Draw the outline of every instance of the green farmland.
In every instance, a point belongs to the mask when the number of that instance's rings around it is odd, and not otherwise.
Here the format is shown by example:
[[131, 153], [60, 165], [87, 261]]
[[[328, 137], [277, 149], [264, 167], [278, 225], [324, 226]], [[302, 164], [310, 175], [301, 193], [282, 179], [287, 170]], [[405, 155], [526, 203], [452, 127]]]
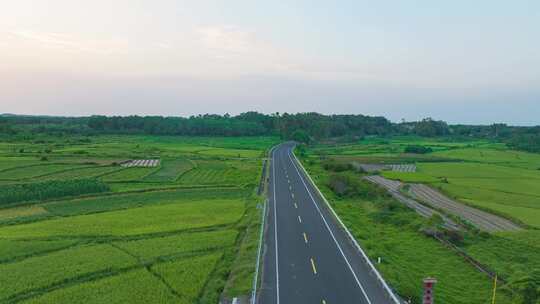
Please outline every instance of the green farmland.
[[[540, 154], [514, 151], [501, 144], [487, 141], [459, 140], [440, 138], [399, 137], [391, 138], [369, 137], [353, 144], [318, 144], [307, 147], [302, 153], [302, 161], [341, 217], [373, 259], [384, 257], [380, 268], [383, 274], [401, 294], [416, 299], [422, 277], [435, 276], [445, 285], [436, 291], [442, 303], [490, 303], [492, 279], [480, 272], [452, 250], [421, 232], [435, 223], [429, 219], [424, 219], [386, 195], [365, 195], [336, 194], [329, 185], [334, 176], [347, 175], [359, 180], [365, 174], [375, 174], [409, 183], [421, 183], [429, 185], [457, 201], [503, 217], [520, 224], [523, 229], [515, 232], [501, 232], [490, 234], [469, 228], [449, 238], [455, 246], [504, 280], [500, 282], [497, 303], [531, 303], [526, 299], [534, 298], [540, 266]], [[367, 173], [355, 170], [350, 164], [388, 165], [393, 164], [416, 164], [417, 172], [398, 172], [388, 169]], [[406, 146], [427, 146], [431, 152], [423, 154], [405, 153]], [[376, 186], [362, 182], [363, 187], [372, 188]]]
[[[278, 140], [272, 137], [232, 138], [125, 136], [97, 136], [83, 139], [51, 137], [37, 143], [21, 141], [0, 145], [0, 280], [0, 303], [217, 303], [221, 296], [231, 297], [249, 294], [254, 271], [259, 228], [261, 219], [259, 205], [264, 200], [256, 195], [266, 151]], [[134, 159], [161, 159], [158, 167], [122, 167], [120, 163]]]

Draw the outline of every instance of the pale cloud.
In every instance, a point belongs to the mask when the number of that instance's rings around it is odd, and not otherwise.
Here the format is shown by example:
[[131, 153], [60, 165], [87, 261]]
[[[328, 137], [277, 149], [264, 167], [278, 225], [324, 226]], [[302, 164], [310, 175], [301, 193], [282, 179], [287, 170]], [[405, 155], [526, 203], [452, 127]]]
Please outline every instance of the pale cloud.
[[261, 47], [261, 42], [257, 41], [255, 33], [252, 31], [246, 30], [236, 26], [207, 26], [196, 29], [196, 30], [203, 47], [209, 50], [227, 53], [242, 54], [259, 51]]
[[80, 35], [76, 36], [70, 34], [57, 32], [47, 32], [27, 30], [12, 30], [4, 32], [4, 35], [8, 36], [13, 42], [17, 41], [24, 44], [27, 43], [32, 45], [35, 47], [40, 47], [53, 50], [67, 52], [79, 52], [106, 55], [122, 53], [129, 51], [130, 47], [127, 41], [119, 39], [96, 39], [81, 37]]

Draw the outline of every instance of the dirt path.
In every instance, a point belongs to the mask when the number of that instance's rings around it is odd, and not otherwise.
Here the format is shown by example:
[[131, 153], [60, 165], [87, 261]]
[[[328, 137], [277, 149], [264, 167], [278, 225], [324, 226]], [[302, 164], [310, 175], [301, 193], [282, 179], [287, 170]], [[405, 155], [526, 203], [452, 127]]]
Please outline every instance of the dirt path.
[[426, 185], [420, 184], [411, 184], [410, 187], [409, 193], [416, 199], [431, 205], [435, 208], [459, 217], [469, 222], [480, 229], [491, 232], [506, 231], [513, 231], [522, 230], [519, 226], [508, 220], [498, 216], [474, 208], [455, 201]]
[[390, 180], [380, 176], [368, 176], [363, 178], [386, 189], [395, 199], [404, 204], [410, 208], [415, 210], [419, 214], [424, 217], [429, 218], [435, 214], [439, 214], [443, 219], [445, 223], [444, 226], [449, 229], [454, 230], [459, 230], [459, 226], [453, 221], [439, 212], [401, 194], [400, 190], [404, 183], [397, 181]]

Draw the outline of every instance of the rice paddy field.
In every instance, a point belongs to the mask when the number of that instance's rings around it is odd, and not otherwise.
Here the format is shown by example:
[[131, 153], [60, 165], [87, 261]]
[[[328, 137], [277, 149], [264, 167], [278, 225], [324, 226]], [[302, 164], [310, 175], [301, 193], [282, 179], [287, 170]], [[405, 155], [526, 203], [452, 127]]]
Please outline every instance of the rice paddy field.
[[[0, 203], [0, 303], [217, 303], [221, 297], [230, 297], [249, 294], [255, 266], [257, 240], [261, 218], [259, 208], [264, 199], [256, 195], [266, 151], [279, 140], [275, 138], [201, 138], [134, 136], [98, 136], [85, 138], [50, 138], [35, 141], [0, 143], [0, 197], [10, 195], [10, 204]], [[138, 159], [160, 159], [158, 167], [121, 167], [122, 162]], [[62, 191], [63, 185], [70, 185], [70, 192]], [[33, 189], [17, 197], [21, 189]]]
[[[505, 282], [500, 282], [497, 303], [533, 303], [529, 299], [540, 299], [540, 213], [540, 154], [512, 151], [502, 144], [488, 141], [458, 140], [443, 138], [428, 139], [413, 137], [385, 138], [372, 137], [353, 144], [315, 145], [308, 148], [301, 159], [343, 219], [373, 259], [382, 256], [384, 262], [380, 267], [383, 274], [401, 294], [415, 297], [414, 292], [420, 288], [420, 277], [433, 275], [439, 279], [437, 290], [438, 298], [444, 303], [491, 303], [489, 290], [492, 285], [492, 279], [476, 270], [453, 250], [420, 232], [424, 220], [408, 209], [393, 209], [391, 213], [383, 213], [388, 207], [386, 199], [342, 198], [335, 195], [327, 186], [327, 180], [333, 173], [323, 167], [322, 163], [330, 159], [337, 163], [389, 165], [406, 164], [416, 164], [417, 172], [400, 172], [389, 170], [367, 173], [381, 175], [387, 178], [415, 184], [425, 184], [464, 204], [507, 218], [521, 226], [520, 231], [488, 233], [465, 227], [461, 239], [454, 242], [458, 249], [482, 264], [488, 270], [498, 274]], [[433, 151], [425, 154], [405, 154], [404, 149], [410, 145], [429, 147]], [[364, 172], [352, 172], [361, 178]]]

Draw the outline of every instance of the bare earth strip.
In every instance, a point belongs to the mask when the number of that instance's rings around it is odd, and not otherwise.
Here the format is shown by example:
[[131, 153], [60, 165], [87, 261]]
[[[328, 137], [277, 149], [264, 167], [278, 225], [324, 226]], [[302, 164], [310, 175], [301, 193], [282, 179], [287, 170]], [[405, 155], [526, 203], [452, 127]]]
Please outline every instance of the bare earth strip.
[[417, 170], [416, 165], [412, 164], [393, 164], [389, 165], [381, 164], [362, 164], [357, 162], [353, 162], [352, 165], [358, 170], [362, 170], [366, 172], [374, 172], [388, 170], [398, 172], [407, 172], [411, 173], [416, 171]]
[[424, 217], [429, 218], [435, 214], [439, 214], [443, 218], [445, 227], [452, 230], [459, 230], [459, 226], [453, 221], [447, 217], [441, 214], [437, 211], [423, 205], [414, 200], [407, 197], [400, 193], [400, 189], [403, 185], [403, 183], [396, 181], [390, 180], [380, 176], [367, 176], [363, 178], [382, 187], [386, 189], [395, 199], [404, 204], [410, 208], [415, 210], [419, 214]]
[[463, 218], [480, 229], [491, 232], [506, 231], [513, 231], [522, 230], [519, 226], [508, 220], [492, 214], [476, 209], [455, 201], [445, 196], [439, 192], [423, 184], [411, 184], [410, 191], [412, 196], [421, 201], [429, 204], [435, 208], [443, 210], [448, 213]]
[[122, 164], [121, 166], [124, 167], [155, 167], [159, 166], [160, 161], [155, 159], [153, 160], [134, 160], [128, 161]]

